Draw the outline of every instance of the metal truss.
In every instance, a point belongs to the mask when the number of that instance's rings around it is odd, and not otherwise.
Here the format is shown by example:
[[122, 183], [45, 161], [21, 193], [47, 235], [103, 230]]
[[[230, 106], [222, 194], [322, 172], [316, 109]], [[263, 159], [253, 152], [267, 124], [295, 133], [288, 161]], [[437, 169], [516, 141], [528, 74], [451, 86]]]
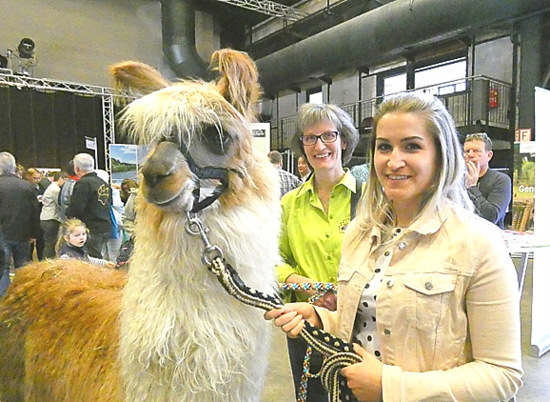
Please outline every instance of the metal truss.
[[21, 89], [27, 88], [42, 91], [62, 91], [81, 94], [94, 95], [116, 95], [111, 88], [102, 87], [83, 84], [59, 81], [41, 78], [36, 78], [24, 75], [4, 74], [0, 73], [0, 86], [12, 86]]
[[20, 75], [0, 73], [0, 86], [10, 86], [19, 89], [30, 89], [45, 92], [50, 92], [59, 91], [91, 96], [102, 96], [103, 119], [105, 162], [106, 170], [111, 172], [110, 144], [115, 144], [115, 121], [114, 110], [115, 98], [130, 98], [119, 94], [112, 89], [113, 88], [94, 86], [83, 84], [59, 81]]
[[115, 144], [115, 128], [114, 105], [114, 97], [111, 95], [102, 96], [103, 118], [104, 142], [105, 162], [106, 170], [111, 174], [111, 165], [110, 144]]
[[307, 14], [299, 11], [292, 7], [286, 6], [272, 1], [264, 0], [215, 0], [217, 1], [229, 4], [275, 17], [282, 18], [286, 20], [295, 21], [306, 17]]

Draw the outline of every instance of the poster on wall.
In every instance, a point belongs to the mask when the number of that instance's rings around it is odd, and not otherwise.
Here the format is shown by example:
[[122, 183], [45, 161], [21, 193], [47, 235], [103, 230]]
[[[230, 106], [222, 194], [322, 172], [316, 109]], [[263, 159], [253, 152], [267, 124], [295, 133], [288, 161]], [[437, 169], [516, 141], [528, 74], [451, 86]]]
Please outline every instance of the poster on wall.
[[253, 147], [262, 154], [267, 155], [270, 151], [270, 123], [254, 123], [250, 126], [252, 126], [253, 140]]
[[115, 184], [120, 184], [125, 179], [130, 179], [138, 181], [138, 175], [140, 166], [142, 165], [150, 149], [150, 145], [144, 146], [140, 145], [122, 144], [110, 144], [110, 151], [111, 181]]
[[514, 143], [514, 172], [512, 218], [512, 230], [519, 232], [533, 232], [534, 228], [535, 185], [535, 141], [522, 141]]

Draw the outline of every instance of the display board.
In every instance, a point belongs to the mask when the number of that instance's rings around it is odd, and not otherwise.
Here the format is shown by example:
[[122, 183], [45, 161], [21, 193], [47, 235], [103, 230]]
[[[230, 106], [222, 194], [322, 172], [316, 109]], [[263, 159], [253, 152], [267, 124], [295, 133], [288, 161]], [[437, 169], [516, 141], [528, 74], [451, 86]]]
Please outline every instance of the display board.
[[[550, 172], [550, 113], [550, 91], [542, 88], [535, 88], [535, 137], [537, 148], [535, 172], [535, 201], [534, 234], [542, 238], [550, 238], [550, 188], [548, 184], [548, 172]], [[534, 252], [533, 263], [532, 329], [531, 336], [532, 354], [539, 356], [550, 350], [550, 321], [548, 317], [548, 306], [550, 306], [550, 293], [547, 288], [550, 283], [550, 270], [548, 266], [550, 259], [550, 247], [544, 247]]]
[[259, 152], [264, 155], [267, 155], [270, 151], [270, 123], [252, 123], [253, 141], [253, 147]]
[[110, 144], [110, 163], [111, 179], [112, 183], [119, 184], [125, 179], [131, 179], [138, 182], [139, 168], [143, 163], [150, 149], [149, 145], [114, 144]]

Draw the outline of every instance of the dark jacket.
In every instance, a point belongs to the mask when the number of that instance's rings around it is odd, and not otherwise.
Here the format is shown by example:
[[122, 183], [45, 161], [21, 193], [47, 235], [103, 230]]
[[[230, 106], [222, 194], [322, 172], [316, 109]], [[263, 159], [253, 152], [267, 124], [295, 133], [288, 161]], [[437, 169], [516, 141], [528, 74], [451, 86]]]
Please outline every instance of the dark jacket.
[[58, 197], [58, 203], [60, 207], [61, 211], [62, 219], [65, 220], [66, 218], [66, 211], [70, 203], [70, 199], [74, 188], [74, 184], [75, 184], [77, 180], [70, 176], [64, 183], [61, 187]]
[[90, 172], [81, 177], [74, 185], [73, 192], [70, 199], [70, 203], [66, 211], [66, 216], [70, 218], [77, 218], [84, 222], [91, 233], [111, 233], [112, 229], [111, 210], [112, 199], [110, 185], [97, 176], [95, 172]]
[[483, 176], [479, 178], [477, 186], [468, 188], [468, 193], [476, 209], [476, 213], [480, 216], [504, 229], [504, 219], [511, 200], [512, 190], [511, 180], [509, 176], [494, 169], [488, 169]]
[[14, 175], [2, 175], [0, 178], [0, 222], [5, 240], [10, 241], [27, 241], [32, 238], [36, 238], [38, 234], [40, 225], [39, 216], [40, 205], [38, 201], [36, 192], [32, 184]]
[[80, 247], [76, 247], [70, 244], [65, 244], [58, 253], [58, 256], [64, 258], [73, 258], [81, 260], [89, 260], [89, 256], [87, 250], [85, 246]]

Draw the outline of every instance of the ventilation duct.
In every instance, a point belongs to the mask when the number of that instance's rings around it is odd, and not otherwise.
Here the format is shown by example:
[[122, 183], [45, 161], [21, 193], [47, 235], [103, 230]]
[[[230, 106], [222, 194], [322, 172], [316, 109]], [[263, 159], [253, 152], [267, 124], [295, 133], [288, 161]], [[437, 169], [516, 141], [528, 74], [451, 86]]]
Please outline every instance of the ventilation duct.
[[201, 78], [209, 81], [213, 76], [208, 67], [208, 63], [201, 58], [196, 49], [195, 34], [195, 8], [192, 3], [192, 0], [161, 0], [162, 31], [163, 51], [171, 68], [178, 77], [183, 78]]
[[479, 28], [512, 19], [523, 17], [550, 9], [550, 2], [546, 0], [486, 0], [482, 1], [464, 0], [443, 1], [439, 0], [397, 0], [354, 18], [256, 61], [260, 75], [261, 83], [265, 93], [273, 95], [280, 90], [294, 86], [311, 78], [333, 73], [349, 68], [366, 66], [381, 62], [419, 46], [436, 43]]

